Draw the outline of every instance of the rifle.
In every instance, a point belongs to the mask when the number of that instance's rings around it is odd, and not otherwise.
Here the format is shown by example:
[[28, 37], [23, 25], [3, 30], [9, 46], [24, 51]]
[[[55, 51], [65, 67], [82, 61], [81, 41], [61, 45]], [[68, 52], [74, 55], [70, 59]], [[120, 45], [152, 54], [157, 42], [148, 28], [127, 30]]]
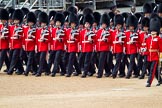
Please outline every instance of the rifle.
[[37, 40], [40, 42], [43, 42], [47, 40], [49, 40], [44, 36], [48, 36], [49, 35], [49, 31], [48, 28], [44, 28], [46, 29], [42, 30], [41, 34], [41, 38]]
[[17, 26], [15, 30], [14, 28], [14, 35], [10, 38], [13, 39], [19, 39], [19, 35], [20, 37], [19, 32], [20, 34], [23, 30], [21, 26], [18, 26], [18, 28]]
[[36, 28], [32, 27], [32, 28], [28, 30], [28, 35], [27, 39], [24, 40], [27, 41], [34, 41], [32, 40], [36, 37], [34, 35], [33, 37], [33, 33], [37, 32], [36, 31]]
[[126, 38], [125, 33], [122, 31], [120, 31], [117, 35], [118, 41], [114, 41], [113, 43], [122, 43], [120, 44], [124, 43], [123, 39]]
[[77, 29], [73, 29], [71, 32], [71, 39], [66, 42], [70, 43], [74, 43], [75, 39], [75, 37], [79, 35], [79, 33]]
[[0, 32], [1, 32], [1, 39], [4, 39], [8, 37], [8, 36], [5, 35], [9, 33], [9, 32], [7, 24], [6, 24]]
[[65, 32], [64, 32], [63, 28], [56, 31], [56, 37], [52, 39], [54, 40], [58, 40], [61, 41], [63, 39], [60, 37], [65, 36]]
[[132, 33], [130, 36], [130, 41], [126, 43], [129, 44], [134, 44], [132, 43], [136, 42], [137, 37], [138, 39], [138, 34], [136, 33]]
[[92, 37], [96, 36], [95, 35], [93, 31], [88, 31], [90, 32], [87, 32], [86, 36], [87, 36], [89, 41], [93, 40], [92, 39]]
[[98, 41], [108, 41], [108, 36], [110, 36], [110, 33], [106, 30], [104, 30], [101, 35], [102, 36], [100, 40], [99, 38]]
[[90, 31], [86, 33], [86, 35], [88, 38], [87, 42], [86, 40], [82, 41], [84, 43], [92, 43], [93, 39], [91, 38], [94, 37], [96, 35], [91, 29]]

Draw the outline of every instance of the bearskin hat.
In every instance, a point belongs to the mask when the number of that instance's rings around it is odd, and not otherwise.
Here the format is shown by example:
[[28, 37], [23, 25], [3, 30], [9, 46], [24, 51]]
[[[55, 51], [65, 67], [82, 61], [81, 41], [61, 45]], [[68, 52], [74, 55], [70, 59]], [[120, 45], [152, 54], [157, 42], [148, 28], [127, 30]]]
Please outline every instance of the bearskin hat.
[[68, 18], [70, 14], [70, 12], [68, 11], [64, 11], [63, 14], [65, 18], [65, 22], [68, 22]]
[[115, 14], [113, 12], [109, 12], [108, 14], [110, 18], [110, 22], [114, 22], [114, 18]]
[[100, 21], [101, 16], [102, 15], [98, 12], [94, 12], [93, 14], [94, 18], [94, 22], [97, 23], [98, 26]]
[[84, 24], [87, 22], [91, 25], [94, 23], [94, 18], [93, 14], [88, 14], [84, 16], [84, 22], [83, 20]]
[[69, 21], [69, 23], [75, 23], [77, 26], [79, 22], [78, 17], [76, 14], [72, 13], [71, 12], [68, 19]]
[[15, 10], [16, 9], [11, 8], [13, 7], [8, 7], [10, 8], [7, 8], [7, 10], [9, 14], [9, 19], [12, 19], [13, 14]]
[[39, 16], [39, 14], [43, 11], [39, 10], [35, 10], [34, 13], [37, 19]]
[[38, 21], [41, 23], [45, 23], [48, 24], [48, 16], [46, 12], [40, 12], [38, 17]]
[[65, 21], [65, 18], [63, 14], [58, 12], [58, 14], [57, 12], [54, 19], [55, 23], [56, 21], [60, 21], [61, 23], [61, 25], [63, 25]]
[[49, 12], [49, 21], [52, 20], [54, 20], [54, 18], [57, 12], [52, 10], [52, 11]]
[[79, 25], [83, 25], [84, 24], [83, 20], [84, 22], [84, 15], [83, 14], [79, 14], [78, 17], [79, 21]]
[[123, 13], [122, 14], [122, 15], [124, 19], [124, 22], [125, 24], [129, 15], [129, 13], [125, 12]]
[[27, 22], [34, 22], [32, 23], [36, 24], [37, 19], [34, 13], [33, 12], [29, 12], [27, 15]]
[[105, 23], [108, 27], [110, 24], [110, 19], [107, 13], [105, 13], [101, 16], [100, 23], [101, 24]]
[[129, 15], [126, 22], [127, 27], [132, 26], [134, 26], [136, 28], [138, 24], [138, 20], [136, 16], [134, 15]]
[[142, 27], [149, 27], [150, 19], [147, 17], [146, 17], [142, 19]]
[[66, 10], [68, 11], [72, 13], [73, 13], [77, 14], [77, 10], [75, 6], [71, 6]]
[[142, 17], [143, 17], [141, 13], [139, 12], [138, 12], [134, 14], [137, 18], [138, 19], [138, 23], [141, 24]]
[[143, 6], [143, 12], [146, 13], [152, 13], [152, 7], [150, 3], [145, 3]]
[[93, 14], [93, 10], [89, 8], [84, 8], [83, 11], [83, 15], [92, 14]]
[[117, 14], [116, 16], [115, 14], [114, 21], [115, 26], [118, 24], [123, 25], [124, 23], [124, 18], [121, 14]]
[[24, 17], [25, 18], [26, 18], [28, 13], [30, 12], [28, 8], [23, 7], [21, 10], [23, 11]]
[[0, 20], [8, 20], [9, 18], [9, 14], [7, 10], [5, 9], [1, 9], [0, 12]]
[[155, 31], [159, 33], [160, 31], [161, 24], [159, 18], [157, 17], [153, 17], [155, 18], [151, 18], [150, 21], [150, 28], [149, 26], [150, 30], [151, 31]]
[[23, 15], [24, 17], [22, 10], [20, 9], [18, 9], [14, 11], [12, 18], [14, 20], [19, 20], [20, 22], [20, 24], [23, 20]]
[[162, 13], [162, 3], [160, 3], [157, 10], [158, 13]]

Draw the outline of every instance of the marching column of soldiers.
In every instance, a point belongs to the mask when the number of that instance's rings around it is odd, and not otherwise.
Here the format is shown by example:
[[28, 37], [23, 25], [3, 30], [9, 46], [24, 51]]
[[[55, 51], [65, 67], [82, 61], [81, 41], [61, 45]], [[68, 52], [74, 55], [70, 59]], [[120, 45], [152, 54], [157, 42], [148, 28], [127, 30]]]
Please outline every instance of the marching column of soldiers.
[[5, 62], [6, 68], [4, 71], [6, 74], [11, 75], [15, 72], [18, 75], [22, 75], [28, 76], [30, 72], [36, 77], [40, 77], [44, 72], [45, 75], [54, 77], [58, 74], [68, 77], [81, 75], [81, 78], [92, 77], [95, 73], [97, 78], [107, 77], [111, 77], [114, 79], [117, 77], [129, 79], [132, 77], [142, 79], [147, 75], [148, 79], [146, 87], [150, 87], [155, 76], [158, 82], [157, 87], [162, 83], [161, 77], [162, 45], [162, 4], [148, 3], [143, 4], [143, 12], [132, 13], [124, 12], [123, 13], [110, 11], [111, 12], [101, 14], [98, 12], [94, 12], [89, 8], [83, 9], [83, 13], [79, 14], [77, 9], [75, 6], [71, 6], [65, 11], [50, 11], [49, 15], [45, 12], [38, 10], [31, 12], [27, 8], [17, 9], [9, 8], [0, 10], [0, 18], [1, 22], [0, 27], [0, 70]]

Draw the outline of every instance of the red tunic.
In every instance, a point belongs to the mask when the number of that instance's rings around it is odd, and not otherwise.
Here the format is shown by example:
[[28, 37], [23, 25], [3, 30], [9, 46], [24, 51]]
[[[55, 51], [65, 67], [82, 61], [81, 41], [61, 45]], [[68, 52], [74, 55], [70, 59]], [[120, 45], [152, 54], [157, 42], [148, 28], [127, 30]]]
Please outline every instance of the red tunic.
[[141, 55], [147, 55], [148, 54], [147, 50], [146, 41], [148, 37], [148, 33], [147, 33], [143, 31], [139, 32], [139, 51]]
[[[5, 26], [2, 24], [0, 24], [0, 32], [1, 30], [0, 34], [1, 38], [0, 39], [0, 50], [4, 49], [8, 49], [9, 47], [9, 31], [8, 29], [7, 31], [8, 27], [3, 27]], [[6, 30], [4, 29], [6, 28]], [[2, 32], [3, 30], [3, 34]], [[4, 32], [6, 31], [6, 33]], [[7, 32], [8, 32], [8, 33], [7, 34]]]
[[[35, 28], [31, 28], [28, 26], [26, 26], [23, 28], [24, 38], [25, 51], [34, 51], [35, 49], [36, 41], [35, 37], [36, 39], [36, 29]], [[34, 29], [35, 29], [35, 32], [29, 32]], [[32, 37], [27, 37], [30, 35], [32, 35]]]
[[159, 59], [159, 53], [162, 52], [162, 39], [158, 36], [154, 37], [150, 36], [146, 41], [148, 54], [147, 59], [149, 61], [158, 61]]
[[128, 30], [128, 31], [125, 32], [125, 36], [126, 36], [124, 44], [125, 44], [126, 52], [126, 54], [136, 54], [137, 52], [138, 47], [137, 46], [137, 40], [139, 39], [132, 40], [135, 42], [131, 42], [131, 36], [132, 32]]
[[[14, 25], [10, 25], [9, 27], [9, 31], [10, 43], [10, 48], [13, 49], [18, 49], [22, 48], [23, 34], [23, 30], [21, 26]], [[18, 30], [19, 27], [21, 30]], [[17, 32], [18, 31], [20, 32]]]
[[[67, 35], [67, 42], [66, 40], [68, 52], [78, 52], [78, 47], [79, 37], [79, 33], [78, 31], [78, 35], [72, 36], [71, 31], [72, 33], [72, 29], [71, 28], [66, 31]], [[76, 38], [74, 39], [71, 38]]]
[[[44, 28], [38, 28], [36, 31], [36, 38], [37, 48], [38, 52], [48, 51], [48, 47], [50, 40], [50, 31], [48, 29]], [[45, 31], [47, 31], [46, 36], [45, 34], [44, 38], [42, 33]], [[43, 40], [43, 41], [42, 42], [42, 40]]]
[[[116, 54], [116, 53], [122, 53], [124, 48], [124, 38], [121, 39], [121, 41], [120, 41], [118, 36], [119, 34], [122, 34], [122, 32], [119, 31], [118, 30], [114, 30], [109, 33], [111, 34], [112, 53]], [[124, 33], [123, 33], [124, 34]], [[124, 36], [124, 35], [123, 35]]]
[[[58, 33], [58, 30], [62, 30], [59, 28], [54, 28], [52, 29], [52, 33], [51, 46], [52, 44], [51, 50], [57, 51], [58, 50], [64, 50], [64, 44], [66, 37], [65, 31], [66, 30], [62, 29], [64, 32], [63, 34], [65, 35], [61, 36], [60, 34], [60, 36], [56, 33]], [[61, 39], [59, 40], [55, 39], [57, 38]]]
[[[104, 40], [104, 37], [102, 35], [104, 34], [105, 30], [103, 29], [99, 29], [96, 36], [96, 51], [109, 51], [110, 49], [110, 35], [109, 33], [109, 37], [108, 35], [105, 39], [107, 40]], [[110, 31], [105, 31], [108, 32]]]
[[[91, 43], [88, 39], [89, 38], [91, 38], [86, 35], [88, 31], [89, 32], [91, 30], [83, 29], [80, 33], [80, 40], [81, 48], [81, 52], [93, 52], [93, 51], [94, 46], [93, 48], [94, 45], [92, 41]], [[94, 42], [94, 37], [93, 35], [92, 39]]]

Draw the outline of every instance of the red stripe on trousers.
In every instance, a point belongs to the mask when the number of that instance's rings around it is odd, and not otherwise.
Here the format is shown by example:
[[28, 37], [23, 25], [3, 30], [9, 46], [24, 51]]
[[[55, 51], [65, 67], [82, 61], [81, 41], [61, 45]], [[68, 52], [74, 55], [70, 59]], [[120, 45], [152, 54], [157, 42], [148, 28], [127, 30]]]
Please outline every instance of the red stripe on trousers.
[[157, 67], [157, 62], [158, 64], [157, 60], [156, 63], [155, 63], [153, 71], [152, 76], [150, 83], [151, 85], [154, 78]]

